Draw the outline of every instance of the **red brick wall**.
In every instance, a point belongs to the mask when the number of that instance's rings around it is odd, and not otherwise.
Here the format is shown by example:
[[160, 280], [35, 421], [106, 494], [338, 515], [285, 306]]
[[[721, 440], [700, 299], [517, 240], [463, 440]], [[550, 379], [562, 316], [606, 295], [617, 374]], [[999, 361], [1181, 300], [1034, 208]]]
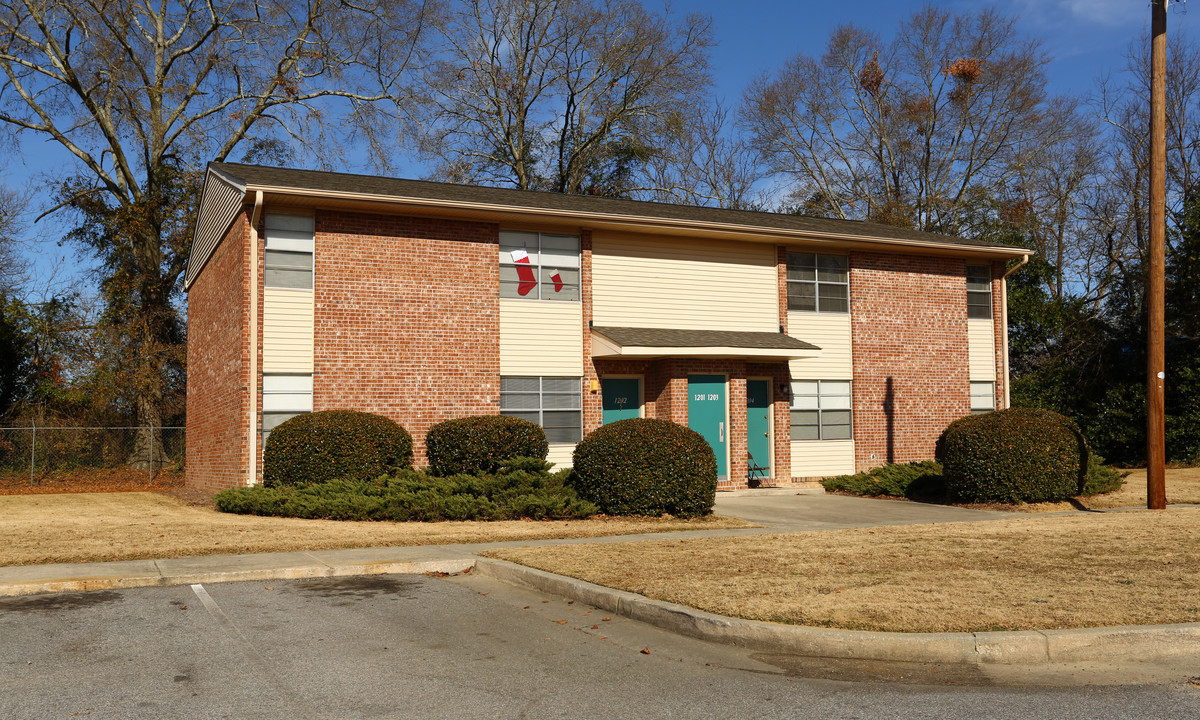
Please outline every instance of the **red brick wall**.
[[966, 306], [965, 260], [856, 252], [850, 254], [851, 321], [854, 374], [853, 413], [856, 465], [859, 471], [888, 462], [905, 462], [933, 457], [936, 440], [948, 422], [969, 413], [968, 354]]
[[498, 227], [492, 224], [317, 210], [315, 266], [314, 410], [353, 409], [381, 414], [399, 422], [413, 435], [417, 465], [425, 464], [424, 435], [430, 426], [447, 418], [499, 413], [499, 336]]
[[186, 481], [189, 487], [213, 491], [242, 484], [248, 467], [246, 452], [249, 424], [248, 396], [250, 388], [248, 346], [247, 270], [249, 239], [249, 223], [244, 212], [233, 224], [188, 292], [187, 394], [186, 421]]

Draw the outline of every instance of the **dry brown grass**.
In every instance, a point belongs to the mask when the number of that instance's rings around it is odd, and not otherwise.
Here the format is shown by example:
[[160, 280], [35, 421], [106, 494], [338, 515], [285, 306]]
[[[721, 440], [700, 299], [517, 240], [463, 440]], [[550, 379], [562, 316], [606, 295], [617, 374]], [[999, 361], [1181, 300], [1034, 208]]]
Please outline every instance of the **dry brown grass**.
[[498, 549], [490, 555], [603, 585], [730, 616], [813, 626], [915, 632], [1066, 628], [1200, 621], [1200, 509], [1176, 509], [1163, 512], [1134, 511], [1066, 516], [1016, 517], [999, 521], [699, 539]]
[[[1135, 469], [1126, 477], [1124, 486], [1113, 492], [1098, 496], [1078, 498], [1080, 504], [1090, 509], [1104, 509], [1128, 507], [1147, 507], [1146, 469]], [[1168, 504], [1200, 504], [1200, 466], [1186, 468], [1170, 468], [1166, 470], [1166, 491]], [[1070, 511], [1077, 508], [1070, 503], [1044, 503], [1010, 506], [1013, 510], [1036, 513]]]
[[206, 555], [364, 547], [468, 543], [553, 538], [571, 538], [733, 527], [754, 527], [749, 523], [728, 517], [688, 520], [634, 519], [597, 519], [574, 521], [438, 522], [434, 523], [348, 522], [231, 515], [155, 493], [107, 493], [10, 496], [0, 496], [0, 566], [71, 562], [85, 562]]

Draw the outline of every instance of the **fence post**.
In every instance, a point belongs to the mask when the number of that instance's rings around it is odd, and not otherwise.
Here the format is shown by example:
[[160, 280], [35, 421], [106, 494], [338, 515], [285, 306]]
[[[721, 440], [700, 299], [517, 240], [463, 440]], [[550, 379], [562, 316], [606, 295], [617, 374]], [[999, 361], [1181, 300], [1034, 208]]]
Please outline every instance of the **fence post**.
[[148, 484], [153, 485], [154, 470], [153, 466], [154, 458], [154, 439], [153, 428], [151, 425], [150, 430], [150, 455], [148, 459], [149, 480]]
[[31, 422], [31, 454], [30, 477], [30, 487], [34, 487], [34, 470], [35, 460], [36, 438], [36, 419]]

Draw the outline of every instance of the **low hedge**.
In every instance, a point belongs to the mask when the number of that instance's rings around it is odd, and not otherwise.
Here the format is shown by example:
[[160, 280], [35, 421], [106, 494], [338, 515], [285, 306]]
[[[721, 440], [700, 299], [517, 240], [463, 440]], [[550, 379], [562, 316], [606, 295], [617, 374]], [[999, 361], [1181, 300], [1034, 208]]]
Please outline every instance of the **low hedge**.
[[331, 410], [302, 414], [285, 421], [270, 432], [263, 453], [263, 485], [270, 487], [326, 482], [337, 479], [365, 480], [412, 466], [413, 446], [411, 435], [397, 423], [382, 416], [364, 412], [344, 410]]
[[948, 496], [954, 499], [972, 502], [1029, 503], [1064, 500], [1081, 494], [1086, 487], [1090, 462], [1086, 440], [1074, 422], [1058, 413], [1034, 408], [1013, 408], [977, 415], [967, 416], [953, 422], [945, 430], [939, 442], [939, 459], [942, 463]]
[[486, 415], [453, 419], [433, 425], [426, 434], [426, 452], [432, 474], [440, 476], [450, 476], [462, 473], [475, 474], [494, 473], [506, 459], [520, 457], [546, 459], [548, 444], [542, 427], [526, 420], [510, 416]]
[[717, 468], [713, 450], [700, 434], [684, 426], [662, 420], [637, 418], [623, 420], [602, 426], [584, 437], [574, 451], [571, 483], [583, 498], [593, 502], [606, 514], [692, 517], [711, 514], [715, 499]]
[[892, 497], [943, 497], [945, 493], [942, 465], [934, 460], [927, 460], [900, 464], [888, 464], [855, 474], [825, 478], [820, 482], [827, 491], [842, 492], [871, 497], [887, 496]]
[[1104, 458], [1093, 452], [1089, 456], [1089, 464], [1087, 478], [1081, 496], [1093, 496], [1115, 491], [1121, 488], [1125, 483], [1125, 478], [1129, 475], [1129, 471], [1121, 471], [1108, 465], [1104, 464]]
[[218, 510], [233, 513], [319, 519], [399, 521], [490, 520], [557, 520], [585, 518], [597, 512], [596, 506], [579, 498], [575, 491], [563, 482], [569, 471], [549, 472], [547, 463], [538, 458], [516, 458], [503, 463], [496, 474], [436, 477], [421, 471], [407, 469], [371, 480], [337, 480], [300, 486], [233, 488], [218, 493], [214, 499]]

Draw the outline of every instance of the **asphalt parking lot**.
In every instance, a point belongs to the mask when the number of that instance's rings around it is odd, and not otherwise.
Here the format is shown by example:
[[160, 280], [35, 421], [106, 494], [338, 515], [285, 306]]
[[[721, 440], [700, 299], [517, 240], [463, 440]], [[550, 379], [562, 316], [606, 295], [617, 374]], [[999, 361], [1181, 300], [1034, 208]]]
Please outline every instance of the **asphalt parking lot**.
[[942, 717], [1180, 718], [1200, 716], [1200, 690], [1181, 676], [1176, 682], [1148, 686], [1045, 688], [996, 687], [966, 670], [916, 666], [848, 665], [817, 660], [755, 655], [744, 650], [691, 640], [576, 603], [471, 575], [441, 578], [413, 575], [374, 576], [215, 584], [0, 598], [0, 718], [178, 718], [689, 717], [818, 717], [875, 718]]

